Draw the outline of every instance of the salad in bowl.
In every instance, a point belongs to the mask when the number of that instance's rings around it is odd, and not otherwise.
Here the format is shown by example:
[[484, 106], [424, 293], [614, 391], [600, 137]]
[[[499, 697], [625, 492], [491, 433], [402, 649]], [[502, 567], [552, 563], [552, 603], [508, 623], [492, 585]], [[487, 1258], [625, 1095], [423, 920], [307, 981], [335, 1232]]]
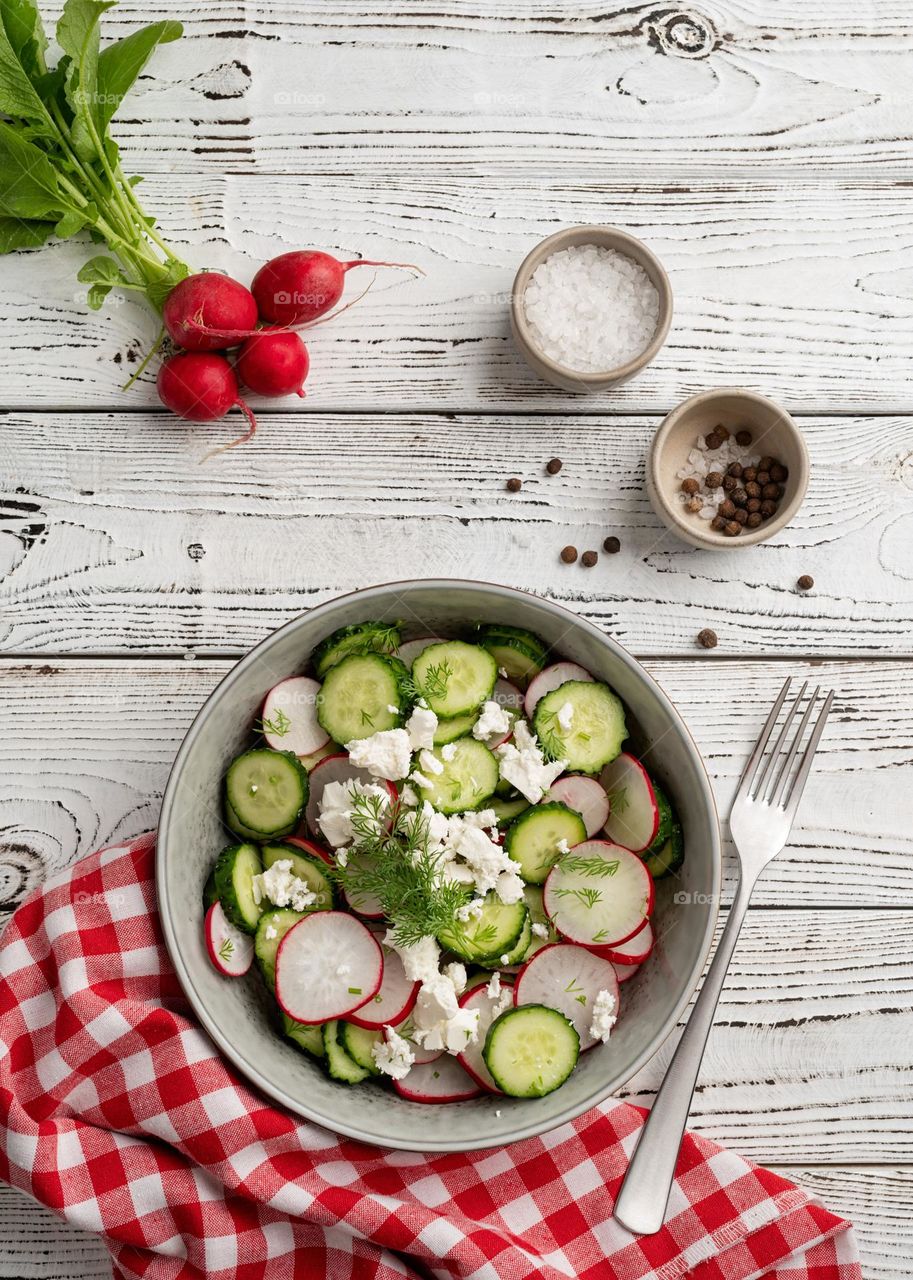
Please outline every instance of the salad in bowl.
[[627, 1011], [623, 988], [653, 953], [655, 884], [683, 867], [686, 840], [674, 801], [632, 744], [629, 709], [614, 687], [531, 629], [495, 619], [408, 638], [398, 622], [368, 618], [336, 627], [313, 647], [305, 667], [269, 687], [250, 735], [219, 780], [226, 847], [213, 850], [200, 924], [211, 965], [223, 979], [263, 985], [276, 1033], [315, 1062], [341, 1087], [375, 1083], [416, 1104], [460, 1103], [481, 1096], [539, 1100], [566, 1085], [587, 1052], [609, 1042]]

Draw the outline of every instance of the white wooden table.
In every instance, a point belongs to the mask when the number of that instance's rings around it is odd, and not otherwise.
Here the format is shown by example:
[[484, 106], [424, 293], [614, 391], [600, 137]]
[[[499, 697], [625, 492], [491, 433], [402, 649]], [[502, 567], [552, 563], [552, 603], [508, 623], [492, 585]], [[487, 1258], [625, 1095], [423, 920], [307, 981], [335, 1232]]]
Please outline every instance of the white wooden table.
[[[159, 413], [149, 381], [123, 396], [118, 388], [155, 331], [153, 317], [131, 301], [87, 314], [74, 276], [86, 249], [70, 242], [4, 260], [0, 355], [0, 568], [0, 899], [7, 910], [46, 875], [98, 846], [153, 826], [171, 758], [197, 707], [239, 654], [290, 616], [342, 591], [399, 576], [482, 576], [548, 594], [602, 625], [645, 660], [694, 729], [724, 809], [763, 713], [786, 672], [835, 686], [839, 697], [790, 847], [764, 878], [734, 963], [694, 1104], [693, 1127], [809, 1185], [858, 1224], [868, 1280], [909, 1280], [913, 1183], [913, 415], [913, 202], [909, 60], [913, 10], [899, 0], [701, 0], [696, 9], [518, 0], [504, 9], [467, 0], [367, 7], [358, 0], [221, 0], [219, 5], [125, 2], [104, 20], [114, 35], [161, 16], [185, 18], [185, 40], [160, 50], [115, 130], [167, 235], [197, 265], [228, 267], [245, 280], [272, 253], [300, 246], [420, 263], [423, 281], [386, 272], [359, 306], [313, 334], [308, 398], [263, 414], [257, 441], [200, 467], [210, 437]], [[580, 400], [538, 383], [513, 352], [503, 301], [520, 258], [545, 233], [586, 220], [618, 224], [647, 239], [669, 268], [677, 306], [670, 340], [653, 367], [615, 394]], [[748, 385], [783, 401], [805, 430], [813, 463], [809, 497], [791, 528], [771, 544], [740, 555], [695, 553], [662, 532], [643, 494], [643, 452], [662, 414], [688, 393], [716, 384]], [[0, 1195], [0, 1275], [92, 1280], [108, 1274], [104, 1248], [8, 1189]], [[561, 545], [596, 548], [613, 532], [623, 547], [590, 570], [558, 563]], [[628, 1091], [649, 1098], [669, 1057], [668, 1045]], [[694, 645], [704, 625], [721, 636], [712, 654]], [[543, 474], [551, 455], [565, 459], [559, 477]], [[801, 573], [814, 575], [812, 593], [794, 590]], [[524, 478], [519, 495], [504, 492], [508, 475]]]

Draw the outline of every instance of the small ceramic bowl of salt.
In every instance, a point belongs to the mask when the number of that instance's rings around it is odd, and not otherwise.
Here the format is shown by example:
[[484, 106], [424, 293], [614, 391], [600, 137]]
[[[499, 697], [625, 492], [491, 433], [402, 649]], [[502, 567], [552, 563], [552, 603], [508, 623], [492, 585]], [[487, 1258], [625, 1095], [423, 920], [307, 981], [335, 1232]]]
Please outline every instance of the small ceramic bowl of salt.
[[610, 226], [575, 226], [549, 236], [530, 252], [517, 271], [511, 299], [511, 325], [514, 338], [527, 363], [545, 380], [568, 391], [590, 393], [623, 384], [653, 360], [664, 343], [672, 319], [672, 292], [665, 270], [650, 249], [632, 235]]

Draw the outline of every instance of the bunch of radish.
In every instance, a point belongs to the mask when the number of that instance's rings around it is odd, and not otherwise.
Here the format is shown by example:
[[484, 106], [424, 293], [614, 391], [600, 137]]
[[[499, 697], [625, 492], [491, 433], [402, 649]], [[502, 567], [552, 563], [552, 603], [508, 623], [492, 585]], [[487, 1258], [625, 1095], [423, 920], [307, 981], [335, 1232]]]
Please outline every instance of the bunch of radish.
[[257, 428], [256, 418], [242, 396], [242, 387], [262, 397], [303, 396], [309, 365], [308, 349], [296, 330], [313, 324], [328, 313], [342, 296], [346, 272], [358, 266], [410, 267], [406, 264], [357, 260], [342, 262], [325, 252], [304, 249], [283, 254], [267, 262], [256, 274], [250, 288], [219, 272], [202, 272], [184, 278], [171, 289], [163, 304], [163, 326], [179, 351], [165, 359], [158, 372], [157, 387], [160, 401], [180, 418], [195, 422], [215, 422], [237, 407], [248, 420], [246, 433], [214, 453], [251, 439]]

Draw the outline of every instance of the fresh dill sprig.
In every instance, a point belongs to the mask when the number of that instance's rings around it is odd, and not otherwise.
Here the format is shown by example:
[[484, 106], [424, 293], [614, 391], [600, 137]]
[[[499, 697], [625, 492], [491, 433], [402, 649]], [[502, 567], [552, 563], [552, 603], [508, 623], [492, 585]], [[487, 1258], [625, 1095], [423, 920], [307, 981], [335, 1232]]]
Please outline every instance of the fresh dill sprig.
[[279, 707], [272, 718], [264, 718], [258, 722], [258, 731], [264, 734], [269, 733], [281, 737], [287, 734], [291, 726], [291, 720]]
[[469, 897], [465, 886], [448, 880], [442, 874], [442, 854], [432, 847], [427, 819], [418, 811], [406, 809], [398, 801], [388, 804], [385, 797], [367, 794], [355, 796], [350, 821], [356, 838], [344, 867], [338, 865], [332, 873], [350, 900], [376, 899], [392, 927], [396, 943], [409, 946], [428, 936], [434, 936], [454, 926], [457, 910], [467, 902]]
[[556, 713], [546, 711], [540, 715], [536, 726], [540, 749], [545, 757], [553, 762], [566, 758], [566, 750], [564, 742], [555, 726], [557, 722]]
[[592, 909], [602, 898], [602, 894], [600, 890], [591, 888], [579, 888], [575, 889], [567, 888], [559, 888], [555, 890], [555, 896], [560, 898], [569, 897], [576, 898], [584, 906], [588, 909]]
[[605, 878], [613, 876], [617, 873], [620, 865], [618, 859], [608, 863], [605, 859], [598, 857], [589, 858], [581, 855], [571, 854], [562, 856], [560, 863], [561, 871], [572, 872], [592, 878]]
[[450, 680], [454, 673], [453, 665], [445, 658], [442, 662], [429, 667], [420, 684], [411, 674], [408, 680], [404, 681], [405, 691], [416, 702], [419, 698], [442, 700], [446, 697]]

